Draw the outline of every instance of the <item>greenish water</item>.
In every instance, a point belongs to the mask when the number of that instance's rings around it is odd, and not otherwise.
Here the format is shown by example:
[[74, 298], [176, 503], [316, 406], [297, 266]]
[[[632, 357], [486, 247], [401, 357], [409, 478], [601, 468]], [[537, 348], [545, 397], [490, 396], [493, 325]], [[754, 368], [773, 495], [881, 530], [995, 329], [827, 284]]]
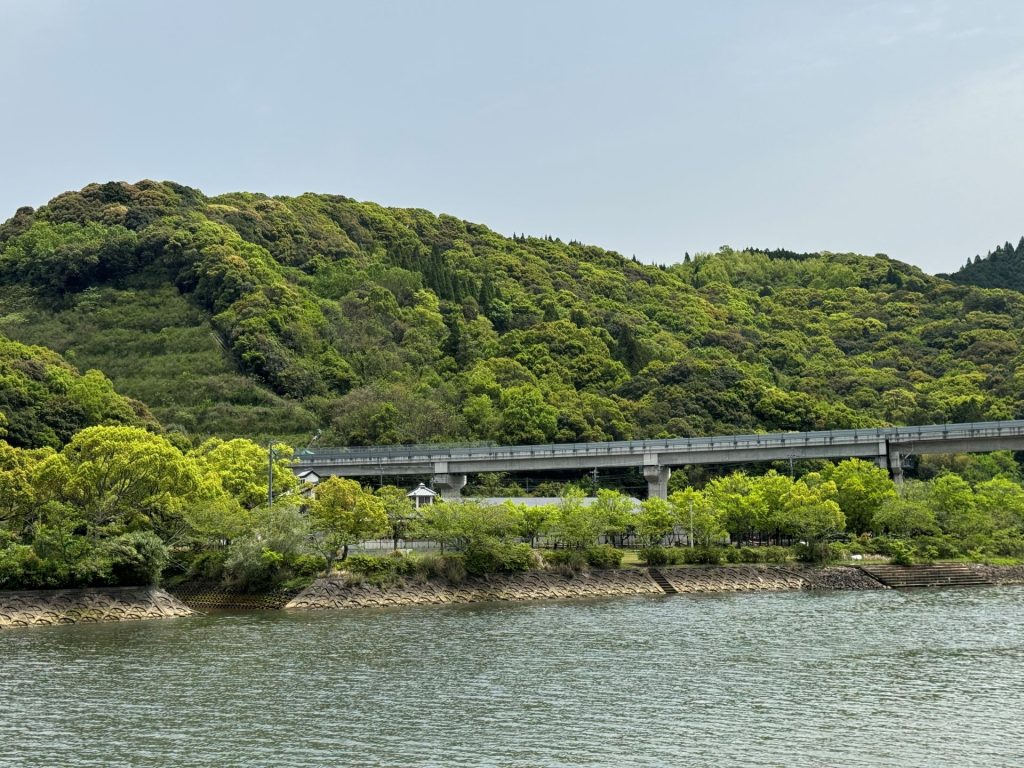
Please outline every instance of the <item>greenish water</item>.
[[207, 766], [832, 766], [1024, 765], [1024, 588], [1005, 587], [946, 590], [684, 596], [342, 612], [220, 614], [190, 619], [0, 631], [0, 766]]

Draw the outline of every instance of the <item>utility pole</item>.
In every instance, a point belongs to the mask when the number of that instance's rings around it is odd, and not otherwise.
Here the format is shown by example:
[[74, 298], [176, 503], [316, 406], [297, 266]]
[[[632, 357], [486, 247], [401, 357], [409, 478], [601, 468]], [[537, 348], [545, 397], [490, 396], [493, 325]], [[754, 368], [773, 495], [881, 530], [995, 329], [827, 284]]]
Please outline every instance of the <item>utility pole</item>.
[[598, 468], [594, 467], [592, 471], [593, 486], [595, 496], [598, 488]]
[[268, 442], [268, 507], [272, 506], [273, 500], [273, 477], [275, 452], [273, 446], [272, 440]]
[[694, 546], [693, 525], [693, 500], [692, 495], [689, 501], [689, 515], [690, 521], [688, 541], [691, 548]]

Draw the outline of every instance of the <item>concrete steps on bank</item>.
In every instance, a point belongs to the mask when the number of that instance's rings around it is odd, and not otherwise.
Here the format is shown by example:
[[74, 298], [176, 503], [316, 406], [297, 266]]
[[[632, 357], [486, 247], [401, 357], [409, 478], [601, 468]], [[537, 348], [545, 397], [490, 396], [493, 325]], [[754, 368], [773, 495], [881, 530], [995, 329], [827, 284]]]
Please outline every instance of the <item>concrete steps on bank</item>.
[[973, 586], [990, 584], [991, 582], [966, 564], [948, 564], [918, 565], [905, 566], [897, 565], [862, 565], [862, 570], [886, 586], [893, 588], [910, 588], [956, 586]]
[[648, 568], [648, 572], [651, 577], [666, 594], [677, 594], [678, 591], [661, 571], [656, 568]]

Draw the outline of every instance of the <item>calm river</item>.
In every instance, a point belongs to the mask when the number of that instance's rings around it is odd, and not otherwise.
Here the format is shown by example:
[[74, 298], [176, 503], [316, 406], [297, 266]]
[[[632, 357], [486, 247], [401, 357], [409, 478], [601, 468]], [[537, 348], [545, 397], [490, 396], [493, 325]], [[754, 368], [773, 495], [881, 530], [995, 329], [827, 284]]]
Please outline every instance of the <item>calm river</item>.
[[0, 631], [0, 766], [672, 766], [1024, 766], [1024, 587], [947, 590], [685, 596], [342, 612], [220, 614], [190, 619]]

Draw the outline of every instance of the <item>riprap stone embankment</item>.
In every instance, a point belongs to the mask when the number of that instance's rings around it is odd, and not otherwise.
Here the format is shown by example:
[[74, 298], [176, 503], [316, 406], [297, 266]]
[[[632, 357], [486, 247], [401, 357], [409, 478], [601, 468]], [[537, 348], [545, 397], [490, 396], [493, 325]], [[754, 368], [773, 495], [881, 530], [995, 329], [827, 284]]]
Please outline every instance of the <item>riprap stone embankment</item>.
[[[368, 608], [407, 605], [427, 605], [497, 601], [519, 601], [580, 598], [626, 595], [656, 595], [665, 593], [645, 568], [593, 571], [570, 576], [555, 572], [534, 572], [473, 579], [457, 584], [435, 581], [380, 586], [350, 582], [343, 577], [321, 578], [285, 605], [290, 609], [335, 609]], [[823, 589], [879, 589], [884, 587], [856, 568], [793, 568], [765, 565], [746, 566], [663, 568], [660, 572], [679, 593], [747, 592]]]
[[163, 590], [153, 587], [118, 587], [110, 588], [17, 591], [0, 592], [0, 629], [19, 627], [121, 621], [192, 616], [194, 612]]

